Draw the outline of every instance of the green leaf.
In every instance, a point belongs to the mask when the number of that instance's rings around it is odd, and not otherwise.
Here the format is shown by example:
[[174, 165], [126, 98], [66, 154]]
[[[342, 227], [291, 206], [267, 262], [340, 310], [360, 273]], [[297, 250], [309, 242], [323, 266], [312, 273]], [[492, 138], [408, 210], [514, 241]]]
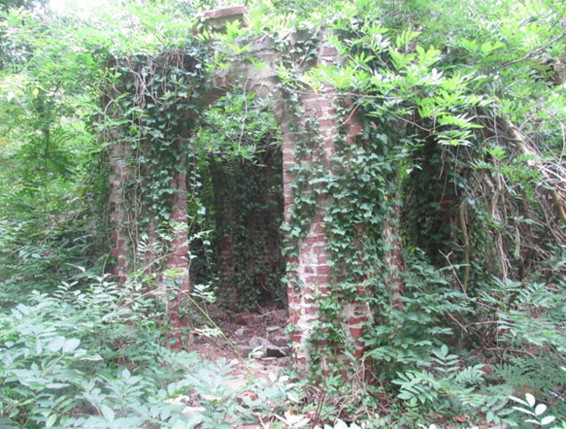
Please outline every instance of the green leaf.
[[554, 416], [547, 416], [542, 419], [541, 419], [540, 423], [543, 427], [544, 426], [548, 425], [552, 423], [556, 420], [556, 417]]
[[535, 415], [539, 416], [545, 413], [547, 409], [547, 407], [545, 404], [539, 403], [535, 408]]
[[62, 349], [65, 343], [65, 338], [61, 336], [57, 336], [47, 344], [46, 349], [52, 352], [57, 352]]
[[57, 414], [51, 414], [47, 420], [46, 421], [46, 427], [51, 427], [56, 423], [58, 416]]
[[43, 350], [43, 347], [39, 338], [35, 340], [37, 341], [36, 342], [35, 346], [36, 350], [36, 354], [41, 354]]
[[528, 415], [533, 415], [535, 414], [531, 411], [527, 409], [520, 407], [513, 407], [513, 409], [521, 412]]
[[100, 407], [100, 410], [102, 414], [107, 421], [111, 423], [113, 422], [115, 418], [115, 414], [113, 410], [109, 407], [106, 405], [102, 404]]
[[64, 342], [63, 349], [63, 353], [67, 353], [73, 351], [79, 346], [80, 342], [80, 340], [78, 339], [69, 339]]

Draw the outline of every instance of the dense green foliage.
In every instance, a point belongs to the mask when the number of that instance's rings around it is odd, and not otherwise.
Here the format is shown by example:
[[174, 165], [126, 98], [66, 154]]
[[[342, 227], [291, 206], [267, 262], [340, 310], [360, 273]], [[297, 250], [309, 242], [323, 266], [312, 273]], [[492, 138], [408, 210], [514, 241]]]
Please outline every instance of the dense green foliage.
[[[230, 427], [233, 423], [249, 420], [252, 413], [260, 408], [265, 414], [271, 411], [264, 403], [282, 401], [292, 394], [293, 384], [267, 386], [259, 380], [253, 388], [263, 401], [247, 401], [244, 405], [235, 401], [239, 393], [231, 385], [231, 364], [224, 361], [213, 363], [200, 360], [196, 353], [172, 352], [158, 343], [162, 330], [155, 328], [155, 304], [137, 292], [136, 284], [118, 285], [103, 278], [93, 279], [89, 287], [79, 291], [75, 285], [64, 284], [52, 295], [32, 293], [26, 305], [20, 304], [0, 316], [1, 331], [0, 404], [0, 423], [3, 428], [77, 427], [102, 428], [139, 428], [154, 425], [165, 428], [190, 428], [200, 424], [206, 427]], [[204, 406], [199, 412], [188, 416], [181, 414], [183, 407], [179, 395], [198, 397]]]
[[[555, 0], [377, 1], [260, 0], [249, 2], [247, 27], [231, 26], [217, 37], [222, 48], [212, 54], [204, 46], [212, 35], [202, 28], [200, 18], [210, 2], [121, 2], [86, 18], [79, 13], [55, 14], [41, 2], [15, 1], [1, 3], [0, 19], [0, 423], [6, 427], [196, 427], [226, 427], [255, 415], [274, 416], [273, 402], [282, 400], [291, 411], [278, 419], [290, 425], [354, 422], [369, 427], [485, 426], [501, 422], [522, 427], [559, 425], [546, 415], [566, 422], [566, 327], [565, 132], [565, 5]], [[147, 251], [148, 235], [155, 231], [163, 254], [168, 253], [173, 227], [166, 204], [172, 171], [187, 171], [191, 244], [195, 282], [216, 286], [218, 298], [226, 304], [252, 307], [268, 298], [284, 300], [279, 279], [283, 271], [279, 225], [282, 219], [279, 131], [265, 105], [250, 93], [234, 91], [206, 109], [197, 102], [205, 73], [226, 66], [230, 55], [246, 54], [246, 45], [267, 33], [281, 52], [280, 81], [290, 104], [303, 89], [334, 85], [343, 104], [336, 106], [336, 123], [345, 123], [354, 107], [363, 130], [353, 146], [340, 134], [333, 162], [341, 168], [331, 172], [323, 166], [296, 166], [295, 215], [286, 227], [287, 253], [308, 228], [316, 194], [330, 195], [333, 202], [327, 215], [329, 246], [336, 264], [347, 269], [334, 274], [333, 295], [320, 300], [322, 319], [312, 340], [329, 340], [332, 347], [347, 347], [335, 296], [366, 300], [377, 315], [364, 330], [365, 359], [346, 369], [337, 364], [322, 381], [315, 365], [312, 376], [318, 387], [306, 388], [298, 399], [290, 382], [255, 387], [259, 400], [240, 403], [224, 385], [230, 368], [199, 362], [193, 354], [166, 350], [163, 304], [150, 293], [159, 281], [159, 261], [149, 269], [140, 255], [128, 284], [119, 286], [107, 278], [115, 261], [110, 257], [109, 159], [113, 142], [127, 142], [136, 154], [136, 174], [127, 185], [153, 203], [130, 207], [137, 256]], [[314, 66], [304, 75], [292, 67], [298, 57], [308, 64], [322, 27], [335, 31], [329, 40], [341, 52], [342, 64]], [[193, 422], [179, 414], [181, 407], [166, 402], [181, 394], [205, 397], [205, 411]], [[236, 271], [232, 291], [223, 287], [221, 246], [232, 239]], [[298, 157], [307, 155], [314, 129], [296, 131]], [[402, 269], [394, 273], [387, 258], [394, 243], [402, 243]], [[289, 48], [289, 29], [301, 30], [305, 40]], [[388, 284], [399, 275], [404, 287], [399, 298]], [[343, 385], [342, 369], [358, 381], [351, 390]], [[314, 349], [313, 363], [328, 351]], [[523, 408], [514, 413], [509, 396]], [[355, 295], [361, 282], [365, 294]], [[227, 216], [227, 205], [238, 212]]]

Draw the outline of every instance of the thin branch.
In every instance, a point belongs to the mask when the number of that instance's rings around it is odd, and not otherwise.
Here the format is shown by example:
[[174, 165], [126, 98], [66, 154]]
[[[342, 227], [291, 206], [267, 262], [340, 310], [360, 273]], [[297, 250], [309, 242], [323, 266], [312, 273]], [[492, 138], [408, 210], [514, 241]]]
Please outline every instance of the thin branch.
[[501, 65], [500, 68], [507, 67], [530, 59], [536, 55], [537, 54], [545, 50], [550, 46], [566, 36], [566, 32], [563, 33], [556, 37], [546, 44], [538, 48], [521, 58], [516, 60], [510, 61]]

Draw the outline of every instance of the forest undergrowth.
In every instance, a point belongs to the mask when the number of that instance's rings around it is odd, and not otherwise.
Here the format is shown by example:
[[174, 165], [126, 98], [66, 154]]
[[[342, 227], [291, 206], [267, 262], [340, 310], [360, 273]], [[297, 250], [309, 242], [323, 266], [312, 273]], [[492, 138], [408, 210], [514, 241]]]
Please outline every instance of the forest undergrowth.
[[[225, 3], [204, 1], [125, 1], [89, 11], [52, 11], [44, 0], [5, 0], [0, 6], [0, 428], [174, 428], [266, 427], [375, 428], [566, 428], [566, 190], [565, 5], [556, 0], [377, 1], [249, 0], [246, 26], [230, 25], [222, 35], [203, 30], [203, 12]], [[339, 145], [334, 160], [344, 171], [333, 176], [320, 166], [295, 172], [306, 179], [299, 185], [319, 187], [337, 203], [327, 214], [332, 232], [330, 244], [346, 267], [361, 267], [371, 294], [366, 301], [377, 316], [363, 327], [364, 356], [299, 375], [291, 368], [268, 379], [252, 376], [240, 390], [232, 388], [232, 363], [201, 360], [187, 342], [177, 348], [167, 314], [169, 296], [185, 293], [188, 324], [183, 335], [223, 335], [206, 310], [210, 300], [228, 306], [220, 280], [219, 244], [226, 235], [240, 238], [236, 249], [240, 302], [253, 309], [265, 298], [284, 304], [279, 236], [278, 221], [280, 200], [253, 199], [260, 192], [282, 195], [279, 175], [262, 176], [266, 163], [276, 171], [280, 130], [264, 104], [239, 88], [205, 110], [185, 148], [191, 154], [187, 190], [194, 286], [191, 294], [177, 290], [174, 271], [160, 273], [141, 264], [122, 284], [114, 278], [110, 156], [114, 142], [103, 139], [110, 127], [124, 127], [122, 138], [136, 148], [129, 165], [156, 180], [132, 180], [128, 187], [154, 193], [156, 206], [141, 208], [141, 197], [133, 203], [131, 237], [139, 262], [147, 251], [141, 213], [153, 212], [164, 261], [170, 249], [173, 226], [159, 202], [170, 193], [171, 152], [167, 145], [147, 147], [147, 142], [163, 141], [171, 131], [159, 104], [176, 111], [173, 99], [186, 104], [193, 94], [182, 79], [189, 72], [155, 65], [157, 60], [198, 52], [213, 38], [221, 48], [194, 66], [203, 73], [226, 67], [232, 55], [247, 55], [250, 44], [268, 35], [282, 54], [278, 78], [294, 103], [307, 87], [315, 92], [329, 84], [342, 96], [335, 121], [346, 123], [345, 105], [359, 115], [362, 131], [355, 145]], [[403, 291], [393, 306], [387, 283], [386, 255], [391, 250], [382, 233], [385, 225], [396, 225], [401, 248]], [[312, 66], [322, 27], [333, 30], [328, 39], [344, 60], [339, 64]], [[336, 321], [340, 311], [332, 300], [320, 300], [324, 318], [318, 330], [343, 338]], [[142, 70], [127, 92], [100, 106], [109, 89], [136, 67]], [[222, 198], [231, 198], [239, 204], [237, 223], [221, 223]], [[249, 226], [257, 218], [273, 220], [263, 234]], [[295, 204], [309, 211], [311, 196], [297, 193]], [[119, 119], [110, 117], [111, 106], [127, 109]], [[318, 362], [328, 350], [313, 348], [312, 362]], [[336, 290], [351, 292], [353, 282], [336, 283]], [[146, 90], [156, 103], [138, 102]], [[231, 185], [221, 199], [215, 187]], [[289, 43], [292, 32], [300, 33], [299, 43]], [[252, 216], [262, 210], [270, 216]]]

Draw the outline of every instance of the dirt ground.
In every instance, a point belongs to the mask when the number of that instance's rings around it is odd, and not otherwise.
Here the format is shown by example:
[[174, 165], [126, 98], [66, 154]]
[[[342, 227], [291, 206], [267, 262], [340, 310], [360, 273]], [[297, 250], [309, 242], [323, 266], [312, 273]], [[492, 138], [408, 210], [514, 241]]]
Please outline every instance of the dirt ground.
[[[285, 310], [272, 306], [270, 307], [263, 307], [257, 312], [243, 312], [231, 314], [217, 307], [208, 308], [208, 313], [232, 344], [228, 343], [223, 337], [211, 337], [204, 335], [195, 335], [191, 349], [198, 352], [201, 357], [214, 361], [224, 358], [228, 361], [241, 358], [247, 358], [253, 347], [253, 338], [266, 340], [287, 353], [289, 337], [283, 331], [287, 324], [287, 315]], [[275, 368], [285, 367], [289, 361], [287, 356], [271, 359], [267, 358]]]
[[[287, 322], [287, 312], [274, 306], [260, 308], [259, 312], [243, 312], [231, 314], [217, 307], [208, 308], [208, 313], [231, 343], [221, 336], [217, 337], [211, 337], [203, 335], [195, 335], [191, 350], [197, 352], [204, 360], [217, 361], [223, 358], [227, 361], [234, 362], [232, 376], [238, 378], [249, 378], [247, 367], [251, 368], [254, 376], [267, 378], [268, 373], [276, 373], [290, 365], [290, 359], [288, 345], [289, 337], [284, 332]], [[270, 357], [262, 356], [262, 350], [258, 347], [258, 342], [265, 342], [265, 340], [281, 350], [287, 356], [281, 357]], [[252, 353], [255, 348], [257, 353]]]
[[[241, 391], [250, 379], [263, 378], [269, 380], [269, 375], [276, 375], [291, 364], [288, 345], [289, 337], [284, 332], [287, 322], [287, 316], [286, 311], [275, 306], [263, 307], [256, 312], [243, 312], [232, 314], [214, 306], [207, 309], [211, 318], [218, 326], [229, 341], [221, 336], [214, 337], [195, 334], [190, 351], [196, 351], [202, 359], [215, 362], [224, 359], [232, 365], [230, 385], [233, 391]], [[270, 427], [265, 425], [254, 424], [240, 425], [233, 426], [237, 429], [252, 429]], [[276, 354], [280, 351], [286, 356], [269, 357], [265, 356], [266, 347]], [[190, 414], [190, 407], [186, 409]]]

